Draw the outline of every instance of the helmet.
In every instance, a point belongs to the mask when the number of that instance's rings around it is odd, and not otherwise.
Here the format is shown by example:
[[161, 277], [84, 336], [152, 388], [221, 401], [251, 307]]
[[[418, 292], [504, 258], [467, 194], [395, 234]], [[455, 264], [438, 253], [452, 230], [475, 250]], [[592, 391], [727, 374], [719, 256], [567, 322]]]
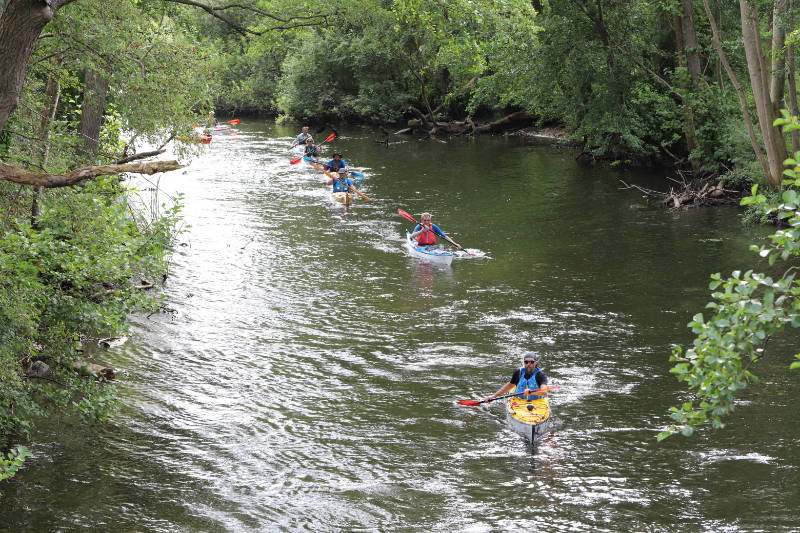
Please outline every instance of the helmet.
[[341, 174], [347, 174], [347, 171], [345, 167], [342, 167], [338, 169], [338, 173]]
[[333, 154], [333, 156], [337, 156], [337, 155], [341, 157], [342, 157], [342, 156], [341, 152], [335, 151]]

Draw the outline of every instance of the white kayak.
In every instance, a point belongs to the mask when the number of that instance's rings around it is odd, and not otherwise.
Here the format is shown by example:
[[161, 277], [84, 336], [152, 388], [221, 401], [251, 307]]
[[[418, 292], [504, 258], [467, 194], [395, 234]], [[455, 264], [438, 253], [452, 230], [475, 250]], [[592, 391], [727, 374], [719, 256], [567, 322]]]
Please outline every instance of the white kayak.
[[435, 264], [450, 265], [453, 259], [457, 254], [435, 246], [425, 245], [419, 245], [410, 238], [410, 232], [406, 229], [406, 244], [412, 256], [416, 257]]

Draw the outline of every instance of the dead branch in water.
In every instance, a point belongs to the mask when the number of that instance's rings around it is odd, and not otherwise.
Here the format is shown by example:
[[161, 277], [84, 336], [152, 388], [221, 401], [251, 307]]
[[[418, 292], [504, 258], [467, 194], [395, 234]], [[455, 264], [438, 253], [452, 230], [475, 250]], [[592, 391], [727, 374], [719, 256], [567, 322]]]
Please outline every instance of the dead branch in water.
[[715, 177], [710, 177], [698, 179], [688, 179], [683, 172], [678, 171], [679, 179], [667, 178], [680, 187], [672, 188], [667, 192], [660, 191], [633, 184], [629, 184], [622, 180], [619, 181], [625, 186], [620, 189], [634, 189], [640, 192], [647, 198], [659, 198], [664, 207], [675, 209], [682, 208], [697, 207], [708, 205], [738, 204], [741, 192], [737, 190], [725, 189], [726, 180], [716, 181]]

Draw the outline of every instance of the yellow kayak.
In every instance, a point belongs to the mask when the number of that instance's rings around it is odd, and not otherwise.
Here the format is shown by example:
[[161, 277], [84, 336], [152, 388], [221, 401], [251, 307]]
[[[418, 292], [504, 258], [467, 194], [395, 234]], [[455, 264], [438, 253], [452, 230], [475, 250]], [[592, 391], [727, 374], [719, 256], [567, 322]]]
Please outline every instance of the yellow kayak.
[[332, 192], [332, 199], [337, 202], [341, 203], [345, 205], [350, 205], [353, 200], [353, 194], [348, 192]]
[[521, 435], [532, 441], [534, 440], [537, 435], [542, 435], [549, 427], [551, 414], [549, 400], [545, 398], [534, 400], [525, 400], [518, 397], [512, 397], [507, 400], [507, 419], [514, 430]]

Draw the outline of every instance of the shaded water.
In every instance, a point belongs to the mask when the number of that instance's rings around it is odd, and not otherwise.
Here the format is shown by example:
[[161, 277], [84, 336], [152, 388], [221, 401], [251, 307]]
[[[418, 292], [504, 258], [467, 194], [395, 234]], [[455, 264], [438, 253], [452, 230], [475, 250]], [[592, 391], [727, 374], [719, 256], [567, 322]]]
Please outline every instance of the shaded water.
[[[724, 430], [656, 443], [655, 434], [668, 423], [667, 408], [688, 398], [668, 371], [670, 345], [691, 340], [686, 324], [706, 303], [708, 274], [754, 264], [746, 245], [767, 230], [743, 230], [733, 208], [673, 213], [645, 207], [635, 193], [620, 190], [618, 179], [656, 185], [661, 177], [576, 166], [573, 151], [529, 146], [516, 139], [425, 141], [395, 138], [389, 147], [376, 144], [366, 130], [341, 131], [335, 146], [367, 176], [362, 189], [375, 199], [347, 210], [331, 202], [319, 172], [288, 164], [292, 129], [250, 121], [237, 137], [219, 136], [187, 170], [160, 178], [165, 191], [185, 194], [187, 231], [181, 238], [165, 291], [175, 312], [136, 317], [128, 343], [97, 355], [97, 361], [117, 368], [122, 409], [105, 427], [87, 430], [66, 419], [47, 423], [37, 437], [35, 455], [13, 481], [0, 485], [0, 531], [293, 531], [297, 530], [462, 531], [546, 530], [551, 531], [728, 531], [800, 529], [800, 421], [792, 403], [800, 391], [797, 380], [785, 384], [791, 342], [776, 343], [757, 370], [763, 381], [746, 393]], [[501, 402], [480, 408], [460, 408], [454, 401], [483, 397], [507, 381], [526, 349], [541, 353], [544, 368], [561, 390], [551, 398], [557, 423], [535, 452], [505, 425]], [[487, 253], [480, 259], [457, 259], [450, 268], [433, 267], [410, 258], [402, 246], [402, 230], [411, 225], [397, 215], [397, 207], [418, 215], [425, 210], [462, 245]]]

